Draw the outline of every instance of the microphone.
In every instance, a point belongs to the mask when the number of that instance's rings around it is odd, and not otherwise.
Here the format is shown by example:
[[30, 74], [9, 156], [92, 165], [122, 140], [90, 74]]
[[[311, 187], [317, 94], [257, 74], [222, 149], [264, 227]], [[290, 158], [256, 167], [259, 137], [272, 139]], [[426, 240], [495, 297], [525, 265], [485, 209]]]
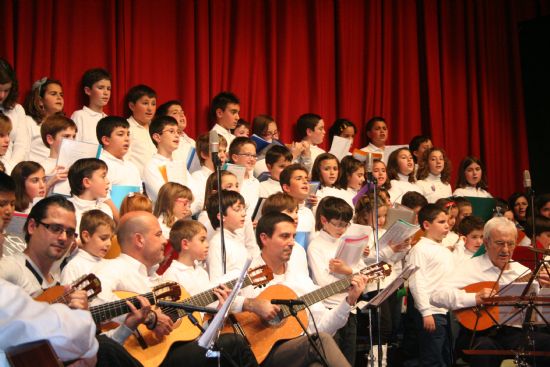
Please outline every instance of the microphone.
[[271, 302], [271, 304], [280, 305], [285, 305], [290, 307], [300, 305], [305, 305], [304, 301], [303, 301], [299, 299], [272, 299]]
[[368, 154], [367, 152], [367, 158], [365, 162], [365, 170], [367, 174], [367, 182], [371, 183], [376, 184], [376, 180], [373, 175], [373, 154], [369, 152]]
[[532, 183], [530, 174], [529, 170], [524, 170], [523, 175], [523, 186], [529, 196], [532, 192]]
[[181, 309], [187, 312], [202, 312], [206, 313], [215, 314], [219, 311], [213, 308], [197, 306], [189, 304], [177, 302], [163, 301], [158, 301], [157, 304], [160, 307], [168, 307], [172, 308]]
[[218, 166], [220, 162], [219, 159], [218, 155], [219, 149], [219, 138], [218, 134], [215, 130], [211, 130], [209, 134], [209, 149], [214, 166]]

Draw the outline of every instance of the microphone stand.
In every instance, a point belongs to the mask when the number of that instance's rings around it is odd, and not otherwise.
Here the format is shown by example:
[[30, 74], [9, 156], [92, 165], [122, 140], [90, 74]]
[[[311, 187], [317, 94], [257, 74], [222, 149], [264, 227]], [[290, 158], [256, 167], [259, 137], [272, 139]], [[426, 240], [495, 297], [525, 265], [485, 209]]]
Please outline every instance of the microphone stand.
[[[376, 263], [380, 263], [380, 256], [378, 236], [379, 229], [378, 220], [378, 206], [377, 183], [377, 179], [373, 175], [372, 171], [368, 169], [367, 176], [367, 184], [372, 185], [373, 189], [373, 216], [372, 220], [376, 258]], [[379, 306], [376, 309], [377, 318], [376, 322], [377, 328], [377, 334], [378, 366], [382, 367], [383, 350], [381, 342], [381, 310]], [[371, 350], [370, 354], [371, 360], [371, 367], [374, 367], [372, 331], [370, 332], [371, 340]], [[377, 282], [377, 294], [380, 294], [380, 279]], [[369, 307], [369, 319], [371, 319], [372, 315], [371, 309]], [[371, 327], [373, 322], [369, 322]], [[371, 168], [373, 164], [369, 164]]]
[[222, 203], [221, 174], [221, 162], [217, 153], [212, 155], [212, 158], [216, 172], [217, 178], [217, 182], [218, 210], [220, 217], [220, 232], [221, 246], [222, 268], [223, 274], [226, 274], [226, 250], [224, 230], [223, 217]]
[[[298, 316], [297, 311], [295, 308], [295, 304], [291, 303], [287, 305], [291, 315], [296, 319], [304, 332], [310, 344], [315, 351], [318, 356], [319, 356], [321, 364], [326, 367], [329, 367], [328, 363], [318, 347], [310, 333], [308, 333], [307, 329]], [[317, 338], [321, 344], [321, 340], [317, 334]]]
[[[529, 200], [529, 204], [531, 211], [531, 226], [532, 230], [531, 239], [533, 248], [536, 248], [537, 243], [536, 242], [536, 238], [535, 215], [535, 208], [534, 203], [535, 193], [532, 187], [527, 187], [527, 195]], [[539, 260], [539, 255], [535, 251], [534, 256], [535, 256], [534, 269], [538, 269], [540, 261]]]

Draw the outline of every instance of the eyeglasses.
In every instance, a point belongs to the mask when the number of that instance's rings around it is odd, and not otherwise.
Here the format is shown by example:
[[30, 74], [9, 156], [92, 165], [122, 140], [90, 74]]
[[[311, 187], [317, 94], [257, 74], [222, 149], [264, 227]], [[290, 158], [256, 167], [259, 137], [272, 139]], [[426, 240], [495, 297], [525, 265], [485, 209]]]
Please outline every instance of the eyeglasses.
[[76, 232], [75, 228], [69, 228], [62, 226], [64, 225], [57, 224], [53, 224], [45, 223], [41, 221], [37, 221], [38, 225], [43, 225], [49, 231], [53, 234], [59, 236], [63, 233], [66, 233], [66, 235], [68, 239], [75, 238], [79, 235]]
[[330, 220], [329, 223], [337, 228], [346, 228], [350, 226], [352, 224], [349, 222], [340, 221]]
[[256, 154], [246, 153], [238, 153], [235, 155], [243, 156], [248, 158], [257, 159], [257, 155]]
[[274, 137], [278, 135], [278, 131], [276, 130], [274, 131], [269, 131], [265, 132], [265, 136], [268, 137]]
[[499, 247], [503, 247], [508, 246], [506, 247], [512, 248], [516, 246], [516, 245], [515, 241], [506, 241], [496, 240], [498, 241], [493, 241], [491, 242]]
[[173, 135], [179, 135], [178, 129], [165, 129], [164, 131], [163, 129], [161, 133], [165, 133], [165, 132], [169, 133]]

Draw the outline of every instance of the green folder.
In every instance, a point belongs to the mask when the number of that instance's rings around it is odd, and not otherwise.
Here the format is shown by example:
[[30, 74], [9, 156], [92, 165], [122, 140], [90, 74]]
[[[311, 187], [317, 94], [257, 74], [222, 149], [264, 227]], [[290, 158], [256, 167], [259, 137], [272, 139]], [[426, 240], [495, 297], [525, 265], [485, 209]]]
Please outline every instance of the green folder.
[[492, 218], [496, 205], [496, 200], [493, 198], [466, 197], [465, 197], [472, 205], [473, 212], [472, 214], [483, 219], [485, 222]]

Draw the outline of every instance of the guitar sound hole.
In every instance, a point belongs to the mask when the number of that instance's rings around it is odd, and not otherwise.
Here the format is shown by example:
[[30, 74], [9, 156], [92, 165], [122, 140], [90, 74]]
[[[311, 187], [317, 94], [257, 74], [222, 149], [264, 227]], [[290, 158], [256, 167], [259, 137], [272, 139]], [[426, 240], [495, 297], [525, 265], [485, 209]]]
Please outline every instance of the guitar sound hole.
[[268, 321], [268, 324], [271, 326], [277, 326], [283, 321], [284, 317], [283, 311], [281, 309], [274, 318]]

